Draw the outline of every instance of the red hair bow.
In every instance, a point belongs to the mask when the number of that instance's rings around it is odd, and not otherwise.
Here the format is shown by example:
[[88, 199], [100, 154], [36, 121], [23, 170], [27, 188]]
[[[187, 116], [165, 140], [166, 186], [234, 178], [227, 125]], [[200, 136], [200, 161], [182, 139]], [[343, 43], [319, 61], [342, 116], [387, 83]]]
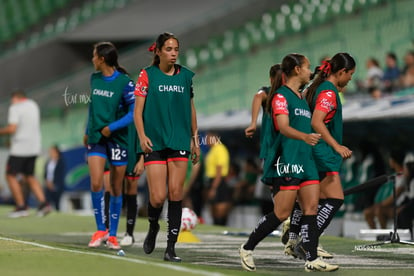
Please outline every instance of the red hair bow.
[[155, 42], [152, 44], [151, 45], [148, 49], [148, 51], [153, 52], [154, 52], [154, 51], [156, 48], [156, 42]]
[[324, 60], [322, 63], [322, 64], [319, 68], [319, 70], [325, 72], [323, 73], [330, 74], [331, 72], [331, 64], [327, 61]]

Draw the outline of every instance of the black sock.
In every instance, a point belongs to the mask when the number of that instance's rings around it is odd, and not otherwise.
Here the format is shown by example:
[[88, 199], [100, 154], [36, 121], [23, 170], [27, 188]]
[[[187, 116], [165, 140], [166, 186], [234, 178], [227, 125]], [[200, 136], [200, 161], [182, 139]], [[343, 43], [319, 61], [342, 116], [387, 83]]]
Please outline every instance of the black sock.
[[303, 215], [302, 218], [302, 225], [301, 229], [302, 243], [303, 248], [306, 253], [306, 260], [311, 261], [317, 258], [317, 249], [319, 238], [318, 231], [317, 233], [317, 228], [316, 215]]
[[138, 207], [137, 206], [137, 195], [125, 195], [125, 198], [127, 210], [127, 214], [126, 231], [130, 236], [133, 236], [134, 229], [136, 221]]
[[245, 251], [246, 250], [254, 250], [257, 244], [265, 238], [277, 228], [281, 223], [281, 222], [276, 216], [273, 211], [265, 216], [261, 218], [258, 224], [251, 234], [250, 235], [247, 241], [244, 246]]
[[295, 239], [298, 237], [301, 230], [301, 225], [302, 211], [298, 202], [295, 202], [294, 208], [291, 214], [290, 221], [289, 238], [291, 239]]
[[150, 226], [158, 225], [158, 221], [161, 214], [163, 208], [162, 207], [158, 208], [153, 207], [149, 201], [148, 203], [148, 219], [150, 223]]
[[318, 213], [325, 204], [326, 202], [326, 199], [321, 199], [323, 198], [319, 199], [318, 206]]
[[182, 213], [182, 201], [169, 201], [168, 204], [168, 228], [167, 241], [168, 239], [167, 246], [167, 250], [174, 249], [175, 244], [177, 240], [180, 229]]
[[104, 195], [104, 204], [105, 204], [104, 208], [105, 224], [106, 228], [109, 229], [109, 208], [110, 196], [110, 192], [105, 192]]
[[329, 224], [336, 213], [342, 205], [343, 203], [343, 199], [327, 198], [325, 201], [324, 205], [319, 209], [318, 210], [317, 219], [317, 223], [319, 235], [321, 235], [326, 228]]

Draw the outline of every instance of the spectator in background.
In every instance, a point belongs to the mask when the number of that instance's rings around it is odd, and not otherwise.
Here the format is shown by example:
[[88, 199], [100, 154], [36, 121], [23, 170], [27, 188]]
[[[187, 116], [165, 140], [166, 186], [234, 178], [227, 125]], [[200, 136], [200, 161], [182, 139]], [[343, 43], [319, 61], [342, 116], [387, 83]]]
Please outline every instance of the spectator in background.
[[401, 72], [398, 66], [397, 57], [394, 52], [387, 52], [385, 62], [386, 64], [383, 75], [382, 79], [382, 83], [383, 91], [387, 93], [391, 93], [395, 91], [399, 88], [399, 81], [401, 73]]
[[390, 182], [381, 186], [380, 189], [381, 191], [388, 190], [388, 196], [377, 203], [373, 206], [375, 209], [374, 211], [381, 229], [387, 228], [387, 224], [388, 220], [392, 219], [394, 214], [394, 198], [392, 190], [394, 185], [396, 189], [396, 206], [400, 206], [405, 197], [405, 193], [404, 192], [406, 188], [405, 185], [404, 176], [402, 175], [403, 171], [403, 163], [405, 155], [404, 151], [400, 149], [393, 149], [390, 153], [388, 161], [390, 167], [395, 175], [395, 183]]
[[212, 218], [215, 225], [226, 225], [228, 216], [232, 205], [232, 190], [225, 181], [229, 172], [230, 164], [230, 156], [227, 148], [220, 140], [219, 136], [216, 133], [209, 131], [206, 136], [206, 142], [210, 149], [207, 154], [205, 160], [205, 171], [208, 182], [207, 199], [210, 204]]
[[371, 57], [366, 61], [367, 75], [367, 76], [365, 80], [365, 88], [369, 88], [370, 87], [375, 86], [379, 87], [381, 83], [381, 80], [383, 76], [383, 72], [379, 64], [378, 60], [372, 57]]
[[382, 91], [381, 90], [378, 86], [372, 86], [368, 88], [368, 92], [371, 98], [375, 100], [381, 99], [383, 95]]
[[405, 194], [404, 200], [397, 210], [398, 215], [397, 220], [397, 227], [403, 229], [410, 229], [411, 239], [412, 240], [414, 239], [413, 232], [414, 207], [414, 156], [412, 153], [408, 153], [404, 159], [403, 174], [405, 179], [405, 183], [407, 191]]
[[401, 86], [404, 88], [414, 87], [414, 51], [410, 49], [406, 54], [404, 58], [405, 63], [401, 77]]
[[243, 177], [236, 187], [235, 193], [235, 197], [240, 204], [252, 204], [254, 200], [255, 190], [258, 176], [259, 176], [260, 172], [259, 168], [255, 161], [251, 157], [245, 161], [243, 172]]
[[11, 142], [10, 155], [7, 162], [6, 177], [8, 184], [16, 205], [15, 210], [8, 215], [13, 218], [27, 216], [29, 215], [21, 186], [18, 180], [18, 176], [22, 175], [26, 183], [27, 183], [39, 202], [38, 215], [43, 216], [47, 214], [52, 210], [46, 199], [44, 193], [40, 184], [34, 175], [35, 160], [40, 153], [41, 149], [40, 116], [40, 111], [36, 102], [27, 98], [23, 91], [18, 90], [12, 93], [11, 98], [11, 105], [8, 111], [8, 125], [0, 129], [0, 135], [11, 135]]
[[46, 161], [45, 168], [44, 178], [45, 182], [45, 193], [47, 201], [53, 204], [55, 209], [58, 211], [60, 210], [60, 199], [62, 194], [64, 190], [65, 165], [59, 147], [56, 145], [54, 145], [49, 148], [49, 159]]
[[[361, 163], [360, 170], [359, 183], [363, 183], [371, 179], [385, 174], [385, 163], [381, 154], [377, 146], [372, 142], [366, 140], [361, 142], [360, 148], [361, 154]], [[375, 198], [380, 187], [374, 187], [366, 190], [363, 193], [359, 198], [358, 207], [363, 210], [364, 216], [366, 221], [368, 225], [371, 229], [375, 229], [376, 225], [375, 226], [374, 215], [375, 213], [373, 207]]]

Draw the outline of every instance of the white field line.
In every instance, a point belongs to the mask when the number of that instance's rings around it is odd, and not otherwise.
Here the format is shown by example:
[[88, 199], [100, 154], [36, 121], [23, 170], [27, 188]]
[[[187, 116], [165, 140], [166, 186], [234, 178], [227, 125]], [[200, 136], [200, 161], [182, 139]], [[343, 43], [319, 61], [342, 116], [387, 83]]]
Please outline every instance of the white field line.
[[142, 260], [125, 257], [100, 253], [84, 251], [68, 249], [50, 246], [34, 242], [30, 242], [21, 240], [2, 237], [0, 235], [0, 240], [10, 241], [23, 244], [30, 245], [37, 247], [71, 253], [78, 254], [97, 256], [120, 260], [129, 262], [159, 267], [165, 268], [177, 271], [189, 273], [197, 275], [203, 275], [208, 276], [212, 275], [217, 276], [224, 276], [224, 274], [213, 272], [208, 272], [200, 270], [183, 267], [174, 265], [150, 262]]

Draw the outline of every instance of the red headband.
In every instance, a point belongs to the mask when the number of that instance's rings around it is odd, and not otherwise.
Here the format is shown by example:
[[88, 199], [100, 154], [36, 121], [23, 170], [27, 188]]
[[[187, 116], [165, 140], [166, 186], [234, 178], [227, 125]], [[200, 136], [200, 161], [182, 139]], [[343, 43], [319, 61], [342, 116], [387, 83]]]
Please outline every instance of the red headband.
[[148, 49], [148, 51], [153, 52], [154, 52], [154, 51], [156, 48], [156, 42], [155, 42], [152, 44], [151, 45]]
[[324, 60], [322, 63], [322, 64], [319, 68], [319, 70], [325, 72], [323, 73], [330, 74], [331, 72], [331, 64], [327, 61]]

